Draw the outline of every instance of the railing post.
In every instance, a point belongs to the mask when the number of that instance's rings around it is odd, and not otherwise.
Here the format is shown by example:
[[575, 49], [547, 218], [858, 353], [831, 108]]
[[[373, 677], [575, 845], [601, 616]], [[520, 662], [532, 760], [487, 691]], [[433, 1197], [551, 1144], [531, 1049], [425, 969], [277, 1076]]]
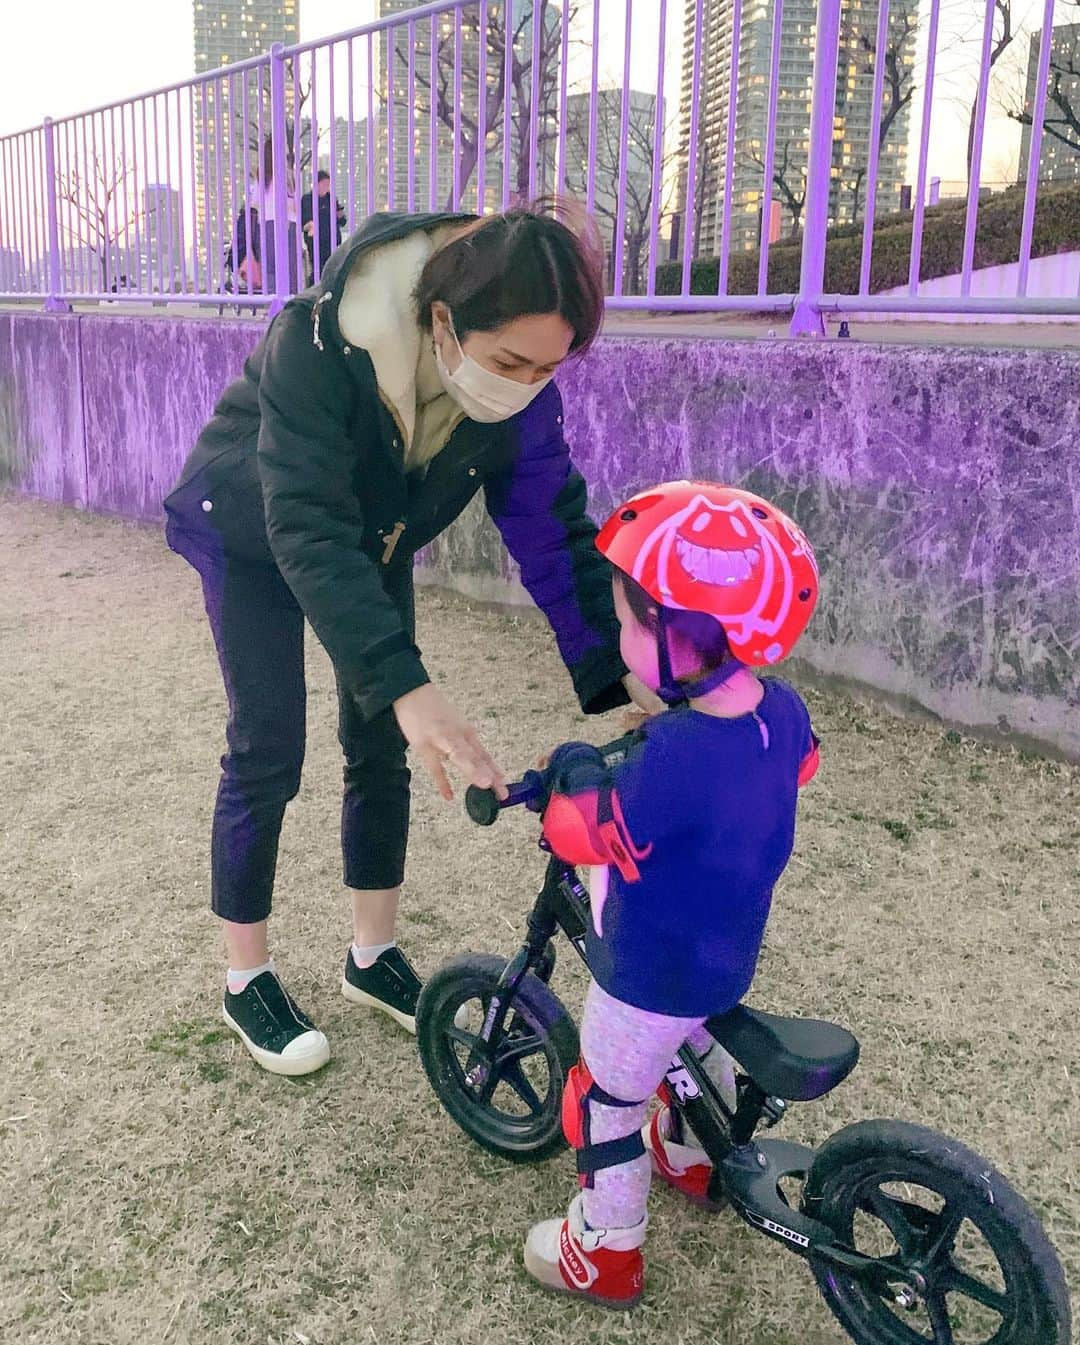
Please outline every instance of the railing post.
[[831, 183], [840, 8], [836, 0], [818, 0], [817, 9], [810, 137], [799, 291], [790, 328], [790, 335], [824, 335], [820, 302], [824, 289], [825, 256]]
[[67, 313], [72, 312], [70, 304], [62, 297], [62, 287], [59, 243], [57, 189], [53, 120], [46, 117], [43, 124], [45, 160], [45, 185], [47, 200], [49, 290], [44, 306], [44, 312]]
[[291, 260], [287, 212], [288, 164], [286, 128], [284, 45], [279, 42], [272, 45], [270, 62], [271, 102], [272, 183], [275, 215], [273, 226], [275, 269], [275, 297], [270, 307], [269, 316], [273, 317], [282, 309], [290, 296]]

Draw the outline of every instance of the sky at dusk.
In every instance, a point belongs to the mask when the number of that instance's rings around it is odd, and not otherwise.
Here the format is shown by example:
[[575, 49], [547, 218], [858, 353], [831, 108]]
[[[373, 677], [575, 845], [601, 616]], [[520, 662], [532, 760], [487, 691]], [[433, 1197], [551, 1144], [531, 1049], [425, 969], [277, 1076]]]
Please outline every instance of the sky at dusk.
[[[12, 4], [4, 6], [5, 74], [0, 86], [0, 134], [27, 128], [49, 115], [57, 117], [189, 78], [193, 71], [192, 0], [53, 0], [46, 19], [34, 5]], [[944, 0], [929, 172], [952, 182], [964, 178], [967, 114], [973, 97], [980, 42], [982, 0]], [[1027, 60], [1028, 35], [1041, 24], [1042, 0], [1013, 0], [1014, 24], [1021, 31], [998, 68], [999, 95], [992, 100], [982, 178], [995, 182], [1015, 179], [1020, 138], [1018, 127], [1004, 116], [1000, 106], [1021, 83]], [[301, 40], [311, 40], [361, 25], [374, 17], [375, 0], [300, 0]], [[631, 66], [633, 88], [656, 89], [659, 0], [635, 0]], [[608, 84], [621, 82], [624, 0], [601, 0], [601, 80]], [[672, 103], [678, 94], [683, 2], [668, 0], [666, 91]], [[913, 177], [921, 115], [921, 88], [913, 103], [909, 176]], [[587, 54], [580, 50], [571, 65], [571, 80], [586, 72]], [[925, 52], [925, 24], [919, 50]]]

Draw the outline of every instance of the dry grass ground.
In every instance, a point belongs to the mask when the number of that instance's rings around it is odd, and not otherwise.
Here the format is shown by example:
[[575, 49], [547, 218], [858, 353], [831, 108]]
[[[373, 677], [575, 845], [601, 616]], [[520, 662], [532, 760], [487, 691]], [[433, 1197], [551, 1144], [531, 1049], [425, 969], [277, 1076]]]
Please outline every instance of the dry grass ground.
[[[339, 773], [333, 686], [324, 654], [312, 645], [309, 759], [302, 793], [287, 819], [280, 869], [276, 954], [293, 990], [332, 1039], [332, 1064], [309, 1081], [287, 1082], [259, 1072], [219, 1023], [220, 957], [206, 902], [208, 825], [223, 724], [223, 694], [194, 574], [148, 530], [0, 495], [0, 1214], [0, 1339], [7, 1345], [155, 1342], [340, 1345], [481, 1342], [738, 1342], [742, 1345], [826, 1345], [843, 1340], [800, 1261], [723, 1215], [712, 1219], [654, 1191], [647, 1304], [627, 1319], [542, 1295], [524, 1279], [519, 1247], [530, 1220], [557, 1212], [573, 1190], [569, 1155], [537, 1168], [512, 1168], [474, 1148], [438, 1108], [407, 1038], [387, 1021], [349, 1009], [336, 989], [347, 936], [336, 849]], [[861, 1035], [864, 1064], [828, 1103], [792, 1110], [787, 1133], [810, 1143], [857, 1117], [899, 1115], [957, 1133], [1004, 1170], [1040, 1211], [1075, 1284], [1080, 1284], [1076, 1126], [1080, 777], [1070, 767], [980, 745], [831, 694], [806, 693], [825, 744], [822, 774], [804, 797], [796, 855], [779, 893], [754, 1001], [763, 1007], [837, 1017]], [[545, 628], [426, 591], [420, 601], [420, 636], [433, 674], [472, 714], [500, 759], [514, 769], [566, 736], [611, 736], [616, 723], [581, 722]], [[464, 948], [511, 951], [540, 869], [527, 816], [481, 833], [420, 780], [402, 941], [425, 972]], [[564, 955], [554, 983], [576, 1012], [583, 982]]]

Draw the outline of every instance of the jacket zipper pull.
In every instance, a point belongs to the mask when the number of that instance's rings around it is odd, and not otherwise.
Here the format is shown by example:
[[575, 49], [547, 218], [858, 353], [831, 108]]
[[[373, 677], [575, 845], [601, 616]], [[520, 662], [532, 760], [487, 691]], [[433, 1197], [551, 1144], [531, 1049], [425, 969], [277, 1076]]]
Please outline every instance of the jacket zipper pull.
[[320, 336], [320, 315], [319, 310], [321, 305], [333, 298], [332, 292], [328, 291], [315, 302], [312, 314], [313, 328], [313, 343], [319, 351], [324, 351], [324, 346]]
[[405, 530], [406, 526], [405, 521], [398, 521], [390, 532], [382, 534], [385, 544], [381, 562], [385, 565], [389, 564], [393, 556], [397, 544]]

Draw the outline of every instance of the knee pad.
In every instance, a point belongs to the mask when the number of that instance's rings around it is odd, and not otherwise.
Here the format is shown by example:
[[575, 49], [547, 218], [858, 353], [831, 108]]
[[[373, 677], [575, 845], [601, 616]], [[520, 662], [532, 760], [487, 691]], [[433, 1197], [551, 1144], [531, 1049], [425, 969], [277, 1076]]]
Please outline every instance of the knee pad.
[[594, 1103], [613, 1108], [629, 1108], [643, 1106], [648, 1099], [628, 1100], [615, 1098], [596, 1083], [585, 1061], [581, 1059], [569, 1072], [562, 1102], [562, 1124], [564, 1135], [577, 1152], [578, 1185], [588, 1189], [594, 1185], [594, 1174], [601, 1169], [630, 1162], [645, 1154], [645, 1149], [640, 1130], [636, 1125], [629, 1134], [614, 1139], [594, 1143], [591, 1138], [590, 1105]]

